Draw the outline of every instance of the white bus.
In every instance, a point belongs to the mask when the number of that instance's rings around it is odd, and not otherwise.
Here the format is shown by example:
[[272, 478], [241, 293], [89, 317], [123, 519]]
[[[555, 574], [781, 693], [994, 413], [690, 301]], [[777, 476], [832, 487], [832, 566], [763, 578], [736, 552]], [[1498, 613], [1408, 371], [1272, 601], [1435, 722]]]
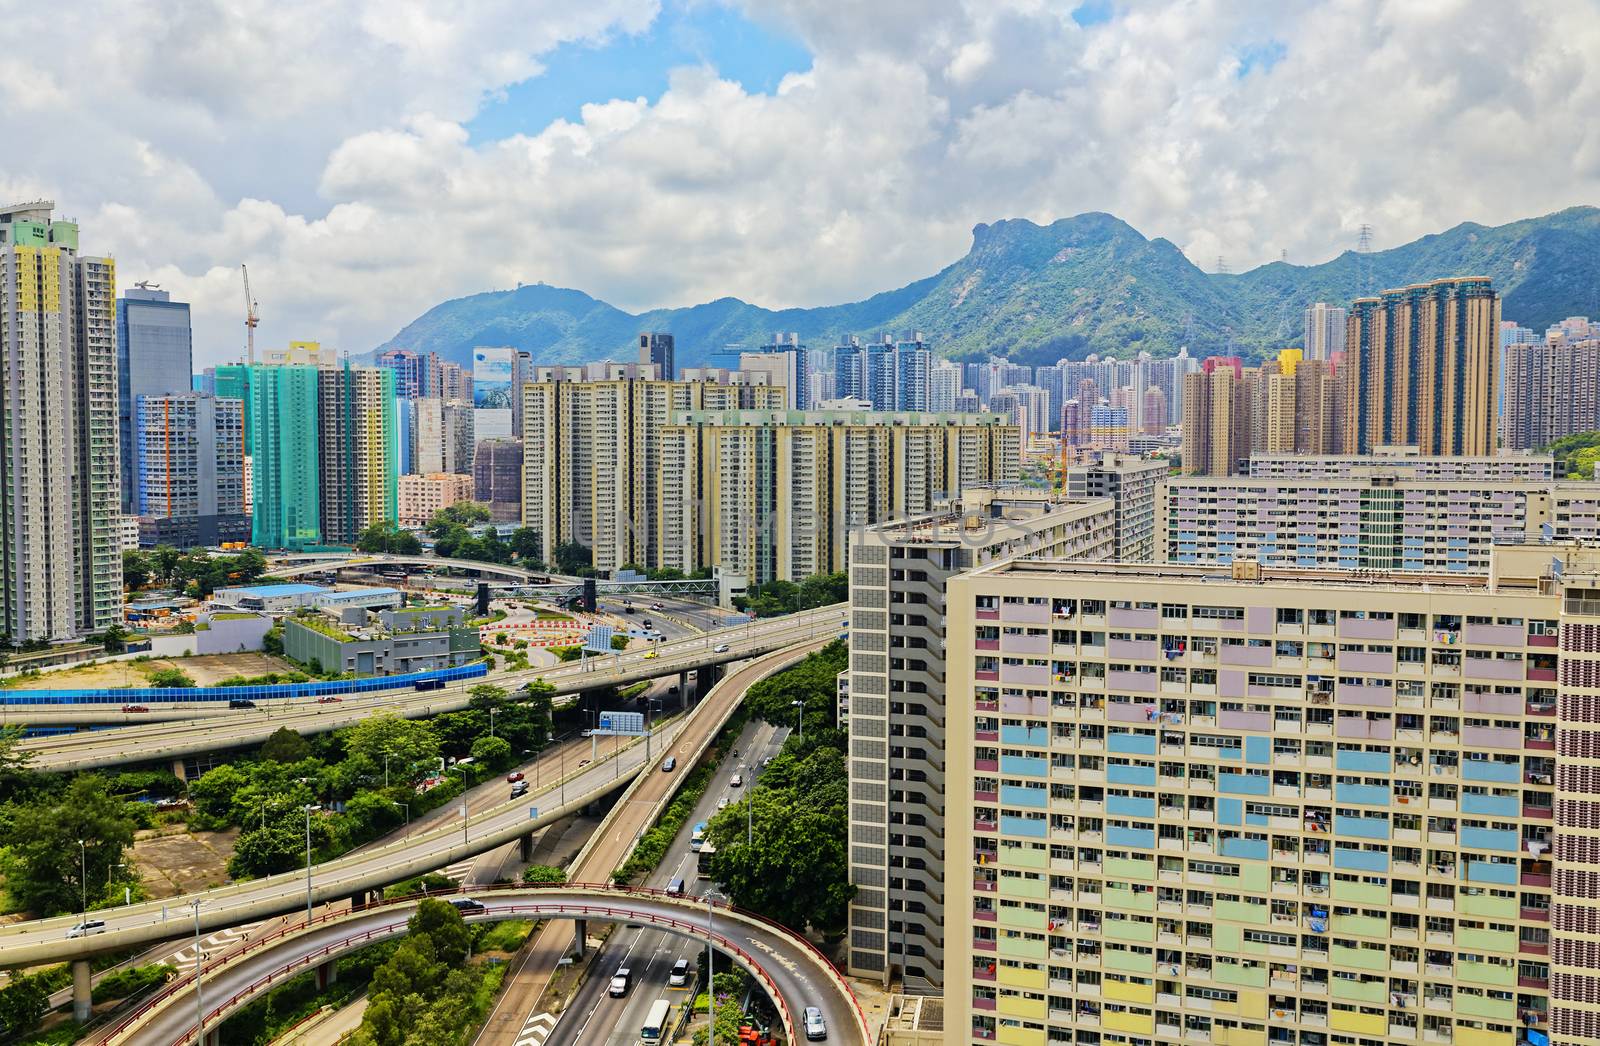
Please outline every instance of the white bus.
[[659, 1046], [665, 1039], [671, 1006], [666, 999], [659, 999], [652, 1004], [640, 1033], [639, 1046]]

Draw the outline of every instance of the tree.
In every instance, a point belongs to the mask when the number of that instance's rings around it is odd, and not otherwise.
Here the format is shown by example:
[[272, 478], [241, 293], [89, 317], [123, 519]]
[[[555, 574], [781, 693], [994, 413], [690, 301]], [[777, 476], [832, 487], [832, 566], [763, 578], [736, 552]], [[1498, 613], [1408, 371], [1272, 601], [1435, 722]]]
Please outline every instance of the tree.
[[[305, 858], [305, 842], [303, 833], [285, 823], [274, 823], [244, 831], [238, 838], [227, 866], [228, 874], [235, 879], [247, 879], [279, 873], [303, 866]], [[313, 847], [317, 843], [315, 825], [313, 829]]]
[[583, 570], [592, 568], [592, 551], [580, 542], [570, 541], [557, 544], [553, 550], [553, 556], [557, 572], [566, 575], [577, 575]]
[[523, 525], [512, 532], [509, 543], [519, 563], [524, 566], [535, 569], [542, 567], [542, 537], [540, 532]]
[[439, 752], [439, 740], [428, 724], [404, 719], [391, 712], [385, 712], [365, 719], [343, 732], [346, 751], [351, 758], [363, 762], [368, 772], [382, 772], [388, 756], [391, 777], [398, 774], [400, 780], [410, 783], [416, 779], [413, 773], [426, 768], [421, 765], [436, 760]]
[[123, 552], [123, 571], [125, 587], [131, 590], [143, 588], [151, 579], [152, 568], [148, 557], [142, 552], [136, 549], [128, 549]]
[[406, 555], [416, 555], [422, 551], [421, 543], [414, 533], [400, 529], [393, 521], [381, 520], [372, 524], [360, 533], [355, 546], [361, 552]]
[[49, 1011], [48, 994], [39, 977], [21, 976], [13, 979], [0, 993], [0, 1041], [15, 1042], [37, 1026]]
[[500, 708], [506, 703], [507, 691], [502, 687], [489, 683], [482, 683], [474, 686], [469, 690], [469, 708], [479, 709]]
[[179, 668], [169, 666], [161, 668], [150, 673], [148, 678], [151, 686], [159, 688], [195, 688], [195, 681]]
[[155, 578], [168, 584], [175, 584], [177, 579], [177, 567], [182, 554], [176, 548], [163, 544], [155, 547], [151, 552], [149, 558], [150, 567]]
[[54, 800], [12, 807], [6, 887], [13, 900], [21, 907], [42, 917], [78, 910], [87, 884], [89, 896], [97, 896], [132, 842], [136, 822], [129, 803], [111, 794], [106, 777], [92, 773], [75, 776]]
[[498, 768], [508, 765], [512, 760], [513, 752], [511, 744], [504, 737], [494, 736], [484, 736], [478, 738], [472, 745], [470, 754], [475, 761]]
[[522, 882], [526, 884], [539, 884], [562, 885], [568, 880], [564, 869], [546, 865], [529, 865], [522, 873]]
[[432, 939], [437, 960], [448, 966], [457, 966], [465, 960], [471, 942], [471, 933], [456, 908], [445, 901], [424, 898], [408, 922], [409, 932], [415, 935], [425, 935]]
[[437, 511], [429, 521], [425, 529], [428, 534], [437, 539], [448, 529], [453, 526], [465, 528], [490, 521], [491, 513], [487, 506], [474, 502], [463, 501], [445, 507]]
[[303, 737], [288, 727], [280, 727], [263, 744], [260, 751], [260, 756], [263, 760], [280, 763], [296, 763], [311, 756], [311, 746]]

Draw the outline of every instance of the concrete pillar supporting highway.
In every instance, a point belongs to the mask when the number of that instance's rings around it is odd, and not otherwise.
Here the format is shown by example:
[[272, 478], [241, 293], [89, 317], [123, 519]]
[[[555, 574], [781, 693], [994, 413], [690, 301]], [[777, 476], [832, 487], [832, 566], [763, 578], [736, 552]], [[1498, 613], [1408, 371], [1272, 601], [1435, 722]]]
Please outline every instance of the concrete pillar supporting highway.
[[690, 673], [686, 670], [680, 672], [678, 676], [678, 694], [680, 707], [686, 707], [688, 702], [688, 693], [690, 678]]
[[92, 993], [91, 966], [88, 960], [77, 960], [72, 963], [73, 993], [72, 1000], [74, 1020], [81, 1024], [90, 1019], [92, 1006]]
[[337, 961], [329, 959], [316, 967], [316, 982], [319, 990], [325, 990], [337, 981]]
[[586, 943], [587, 929], [586, 920], [580, 918], [574, 922], [576, 928], [572, 956], [577, 959], [583, 958], [586, 952]]
[[351, 894], [349, 899], [352, 911], [358, 910], [363, 907], [369, 902], [370, 896], [370, 891], [362, 890]]
[[719, 666], [708, 665], [696, 669], [696, 701], [702, 700], [709, 692], [716, 681], [720, 672]]
[[171, 771], [176, 778], [181, 781], [187, 781], [185, 763], [181, 757], [173, 760]]
[[534, 835], [531, 831], [519, 837], [519, 859], [525, 862], [532, 859], [534, 848]]
[[203, 1046], [220, 1046], [221, 1041], [220, 1034], [220, 1028], [210, 1028], [205, 1032]]

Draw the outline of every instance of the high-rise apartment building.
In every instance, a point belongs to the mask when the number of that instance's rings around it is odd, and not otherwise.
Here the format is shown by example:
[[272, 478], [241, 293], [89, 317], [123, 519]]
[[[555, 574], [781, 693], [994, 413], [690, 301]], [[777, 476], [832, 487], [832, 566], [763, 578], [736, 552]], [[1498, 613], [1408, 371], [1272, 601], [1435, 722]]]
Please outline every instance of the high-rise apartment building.
[[1412, 445], [1426, 455], [1486, 455], [1495, 452], [1498, 424], [1500, 300], [1487, 277], [1459, 277], [1385, 291], [1381, 296], [1359, 299], [1350, 307], [1344, 361], [1340, 367], [1344, 402], [1343, 451], [1364, 454], [1381, 445]]
[[184, 392], [166, 395], [142, 395], [136, 400], [134, 419], [134, 515], [138, 521], [140, 546], [151, 547], [164, 544], [183, 549], [251, 540], [251, 521], [245, 505], [244, 472], [244, 405], [242, 399], [220, 399], [204, 393]]
[[1339, 377], [1332, 363], [1304, 359], [1300, 349], [1287, 349], [1258, 367], [1245, 367], [1238, 357], [1212, 357], [1203, 362], [1201, 370], [1185, 378], [1183, 441], [1183, 471], [1193, 475], [1230, 475], [1245, 471], [1252, 455], [1268, 453], [1326, 454], [1340, 447], [1343, 421]]
[[1510, 449], [1531, 449], [1546, 446], [1564, 436], [1600, 428], [1600, 325], [1576, 316], [1548, 330], [1544, 341], [1503, 341], [1504, 357], [1503, 445]]
[[398, 521], [401, 527], [418, 528], [425, 526], [440, 509], [462, 502], [474, 500], [474, 480], [472, 476], [449, 473], [435, 473], [427, 475], [401, 475], [398, 480]]
[[936, 413], [947, 413], [955, 411], [958, 398], [962, 390], [962, 371], [959, 365], [947, 360], [940, 360], [935, 363], [930, 374], [928, 411]]
[[514, 522], [520, 520], [522, 511], [522, 470], [523, 446], [520, 440], [484, 440], [477, 444], [473, 472], [475, 491], [473, 499], [488, 507], [493, 522]]
[[[1588, 842], [1596, 785], [1586, 763], [1600, 689], [1600, 569], [1593, 549], [1497, 549], [1489, 575], [1405, 575], [1356, 579], [1346, 572], [1046, 563], [1022, 559], [955, 577], [948, 583], [947, 781], [945, 885], [946, 1042], [1324, 1044], [1503, 1046], [1544, 1041], [1560, 1046], [1600, 1041], [1599, 976], [1590, 955], [1600, 855]], [[852, 723], [862, 713], [852, 680]]]
[[116, 319], [119, 439], [122, 510], [124, 514], [138, 514], [137, 501], [139, 495], [136, 471], [136, 446], [137, 400], [143, 396], [162, 396], [190, 391], [193, 362], [189, 304], [172, 301], [169, 292], [145, 284], [128, 290], [119, 298]]
[[[324, 545], [351, 545], [371, 523], [396, 520], [400, 460], [398, 412], [393, 369], [343, 365], [232, 365], [215, 368], [215, 387], [243, 399], [248, 457], [253, 544], [266, 548], [302, 549]], [[312, 343], [296, 343], [309, 347], [310, 358], [335, 359], [335, 354]]]
[[674, 335], [658, 333], [642, 333], [639, 337], [639, 347], [638, 362], [655, 366], [657, 375], [663, 380], [672, 381], [676, 376]]
[[1417, 455], [1406, 448], [1381, 448], [1379, 453], [1356, 456], [1348, 455], [1254, 454], [1249, 461], [1249, 475], [1256, 477], [1338, 478], [1364, 475], [1376, 469], [1408, 479], [1439, 479], [1476, 481], [1542, 479], [1548, 480], [1556, 477], [1552, 457], [1527, 454], [1502, 454], [1490, 457], [1438, 457]]
[[376, 367], [352, 367], [347, 363], [338, 368], [324, 368], [319, 371], [319, 433], [321, 456], [322, 542], [328, 545], [354, 545], [363, 530], [377, 522], [396, 522], [398, 509], [398, 457], [394, 371]]
[[376, 366], [392, 370], [395, 375], [396, 396], [403, 399], [415, 399], [429, 394], [430, 361], [437, 363], [437, 356], [431, 353], [426, 355], [403, 349], [391, 349], [378, 354], [374, 361]]
[[1068, 496], [1080, 500], [1110, 499], [1114, 507], [1114, 546], [1112, 558], [1126, 562], [1151, 562], [1157, 559], [1157, 512], [1160, 489], [1169, 472], [1167, 461], [1113, 453], [1101, 453], [1097, 459], [1067, 468], [1066, 487]]
[[659, 558], [653, 565], [691, 572], [710, 565], [753, 584], [779, 579], [794, 580], [844, 569], [849, 533], [857, 527], [934, 510], [972, 486], [1014, 482], [1018, 474], [1018, 430], [996, 415], [931, 415], [899, 412], [708, 410], [678, 412], [660, 432], [661, 473], [657, 520]]
[[80, 255], [76, 223], [52, 219], [53, 201], [41, 201], [0, 208], [0, 393], [6, 421], [0, 434], [0, 632], [14, 643], [65, 638], [102, 630], [121, 621], [121, 523], [115, 270], [112, 259]]
[[655, 538], [660, 484], [677, 478], [661, 463], [660, 433], [677, 411], [769, 408], [783, 404], [787, 392], [764, 384], [766, 376], [719, 372], [710, 380], [665, 381], [656, 377], [655, 366], [611, 363], [576, 367], [538, 367], [524, 390], [522, 521], [542, 536], [544, 561], [552, 561], [555, 545], [576, 541], [591, 549], [595, 569], [609, 571], [630, 564], [657, 566], [660, 557]]
[[1158, 539], [1163, 560], [1176, 563], [1223, 564], [1246, 559], [1273, 567], [1381, 571], [1486, 572], [1494, 545], [1538, 541], [1542, 526], [1552, 521], [1553, 480], [1411, 478], [1375, 463], [1370, 469], [1344, 476], [1258, 477], [1180, 477], [1169, 480], [1163, 488]]
[[438, 366], [437, 393], [431, 385], [428, 394], [448, 402], [458, 402], [470, 404], [474, 402], [474, 389], [473, 374], [470, 368], [466, 368], [451, 362], [441, 361]]
[[1317, 302], [1307, 307], [1303, 315], [1303, 346], [1306, 359], [1314, 361], [1331, 361], [1344, 351], [1347, 320], [1347, 309], [1321, 302]]
[[445, 400], [434, 397], [425, 397], [401, 404], [400, 410], [408, 415], [410, 473], [418, 474], [445, 472], [467, 474], [472, 473], [476, 439], [476, 415], [471, 402]]
[[[967, 972], [945, 965], [945, 933], [962, 936], [967, 930], [965, 913], [944, 909], [946, 863], [964, 865], [964, 856], [946, 848], [953, 829], [945, 818], [949, 792], [966, 790], [969, 776], [946, 764], [946, 733], [962, 727], [949, 721], [968, 701], [963, 685], [946, 688], [946, 582], [958, 572], [1020, 554], [1063, 560], [1108, 558], [1113, 550], [1113, 510], [1109, 501], [1068, 502], [1038, 490], [972, 489], [943, 511], [859, 529], [851, 537], [851, 665], [848, 674], [850, 753], [850, 881], [857, 890], [851, 903], [848, 966], [856, 976], [900, 980], [915, 991], [969, 992]], [[1031, 649], [1025, 641], [1008, 636], [1004, 641], [1009, 654]]]

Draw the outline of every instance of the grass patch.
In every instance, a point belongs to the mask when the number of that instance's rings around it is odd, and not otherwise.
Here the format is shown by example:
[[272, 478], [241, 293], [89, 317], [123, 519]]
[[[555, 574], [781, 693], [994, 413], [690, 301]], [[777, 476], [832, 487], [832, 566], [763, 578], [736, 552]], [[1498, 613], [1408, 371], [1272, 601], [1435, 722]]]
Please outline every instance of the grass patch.
[[492, 951], [513, 952], [520, 948], [532, 931], [534, 924], [532, 920], [509, 920], [483, 927], [478, 933], [474, 947], [477, 953]]

